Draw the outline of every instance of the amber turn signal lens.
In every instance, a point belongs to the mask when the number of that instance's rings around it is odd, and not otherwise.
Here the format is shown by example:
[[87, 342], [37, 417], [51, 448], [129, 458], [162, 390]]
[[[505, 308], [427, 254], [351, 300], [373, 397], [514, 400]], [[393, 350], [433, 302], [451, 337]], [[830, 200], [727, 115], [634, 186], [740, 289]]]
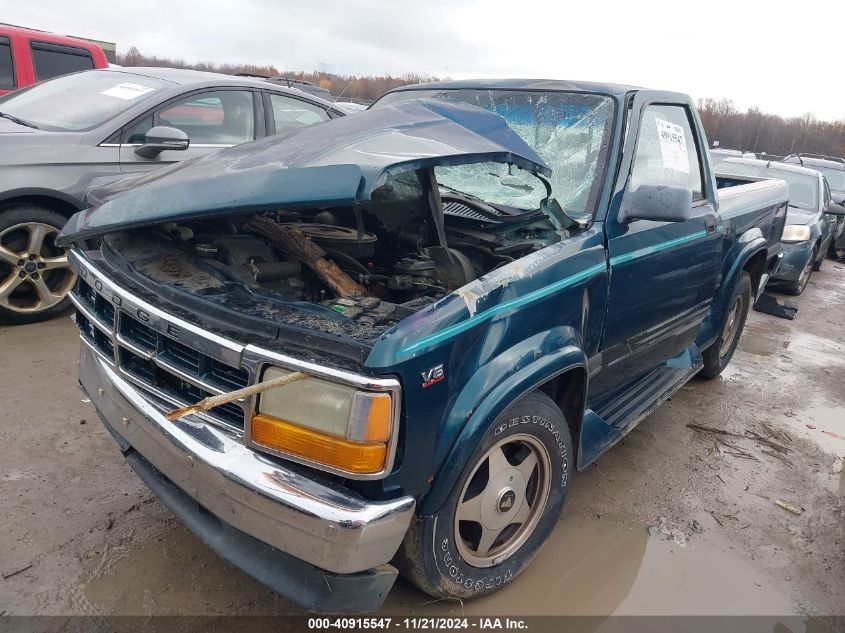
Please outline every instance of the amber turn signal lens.
[[252, 419], [251, 430], [252, 439], [256, 444], [333, 467], [348, 472], [358, 474], [371, 474], [380, 472], [384, 467], [387, 455], [387, 445], [383, 443], [358, 443], [335, 437], [301, 427], [277, 418], [259, 414]]
[[389, 440], [392, 412], [392, 401], [390, 395], [361, 392], [357, 392], [353, 400], [347, 432], [347, 439], [356, 442], [385, 442]]

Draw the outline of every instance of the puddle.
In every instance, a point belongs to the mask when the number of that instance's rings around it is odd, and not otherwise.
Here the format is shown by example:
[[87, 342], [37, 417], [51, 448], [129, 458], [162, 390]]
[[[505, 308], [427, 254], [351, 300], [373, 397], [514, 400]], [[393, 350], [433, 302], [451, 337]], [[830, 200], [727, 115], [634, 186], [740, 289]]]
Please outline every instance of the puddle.
[[[460, 602], [435, 601], [400, 578], [381, 611], [386, 615], [578, 615], [605, 616], [613, 614], [642, 615], [739, 614], [782, 615], [795, 613], [790, 599], [773, 588], [770, 582], [722, 543], [719, 547], [701, 535], [694, 535], [684, 548], [660, 535], [650, 536], [647, 525], [626, 523], [603, 517], [589, 520], [569, 519], [560, 521], [544, 549], [519, 578], [499, 592], [481, 600]], [[186, 529], [178, 527], [145, 544], [130, 543], [89, 558], [89, 579], [69, 596], [75, 613], [117, 615], [276, 614], [298, 612], [289, 602], [222, 561]]]
[[794, 416], [782, 418], [784, 422], [798, 435], [809, 439], [817, 444], [824, 450], [841, 458], [845, 458], [845, 407], [839, 406], [820, 406], [799, 411]]
[[758, 322], [747, 322], [739, 349], [744, 352], [759, 356], [769, 356], [789, 348], [792, 335], [789, 329], [782, 326], [765, 321]]
[[657, 536], [648, 537], [647, 525], [628, 525], [604, 518], [588, 521], [562, 520], [540, 554], [512, 584], [487, 598], [463, 602], [435, 602], [400, 579], [383, 608], [384, 614], [403, 614], [474, 615], [702, 615], [782, 615], [796, 613], [790, 599], [772, 587], [768, 580], [734, 553], [726, 553], [697, 535], [684, 547]]

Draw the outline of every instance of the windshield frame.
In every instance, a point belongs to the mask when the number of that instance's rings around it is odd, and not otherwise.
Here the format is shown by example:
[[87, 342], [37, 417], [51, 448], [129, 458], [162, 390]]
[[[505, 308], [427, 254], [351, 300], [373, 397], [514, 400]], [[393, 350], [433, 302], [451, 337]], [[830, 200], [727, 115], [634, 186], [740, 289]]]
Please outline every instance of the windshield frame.
[[58, 76], [0, 96], [0, 112], [6, 112], [5, 104], [21, 96], [51, 85], [58, 81], [67, 80], [72, 77], [83, 74], [114, 77], [116, 86], [123, 83], [132, 83], [132, 78], [137, 77], [146, 81], [161, 83], [160, 87], [154, 88], [148, 98], [144, 98], [134, 101], [127, 101], [127, 107], [105, 118], [90, 126], [75, 128], [62, 127], [26, 116], [20, 116], [14, 112], [10, 113], [28, 122], [34, 123], [42, 131], [77, 134], [89, 132], [99, 129], [110, 122], [132, 111], [142, 104], [147, 104], [148, 108], [156, 107], [148, 105], [160, 102], [163, 95], [169, 94], [171, 90], [180, 84], [166, 79], [121, 70], [93, 69]]
[[[619, 142], [620, 120], [624, 109], [618, 95], [600, 90], [567, 90], [544, 87], [532, 88], [521, 88], [486, 86], [458, 86], [452, 87], [439, 85], [435, 87], [417, 87], [409, 86], [396, 88], [384, 94], [371, 104], [368, 109], [376, 108], [389, 96], [399, 93], [418, 93], [417, 98], [439, 98], [436, 93], [459, 92], [531, 93], [599, 97], [607, 100], [611, 107], [608, 117], [602, 146], [596, 161], [596, 171], [593, 184], [587, 197], [587, 208], [582, 212], [575, 212], [564, 207], [565, 213], [582, 222], [596, 220], [601, 214], [601, 210], [607, 206], [617, 165], [611, 163], [611, 159]], [[394, 103], [398, 101], [391, 100], [387, 103]], [[458, 99], [462, 103], [470, 102]], [[535, 174], [541, 181], [545, 180]]]

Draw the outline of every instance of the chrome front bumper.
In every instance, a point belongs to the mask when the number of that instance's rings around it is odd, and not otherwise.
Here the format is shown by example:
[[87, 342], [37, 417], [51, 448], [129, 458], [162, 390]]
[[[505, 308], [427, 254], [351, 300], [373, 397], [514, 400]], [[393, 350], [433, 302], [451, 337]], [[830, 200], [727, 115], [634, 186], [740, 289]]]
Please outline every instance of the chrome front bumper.
[[416, 502], [410, 496], [386, 502], [370, 502], [348, 490], [324, 484], [282, 467], [276, 462], [246, 447], [221, 428], [195, 417], [174, 423], [169, 421], [90, 347], [83, 343], [79, 364], [80, 382], [107, 425], [176, 486], [198, 504], [227, 524], [279, 550], [322, 569], [338, 574], [350, 574], [371, 569], [388, 562], [396, 552], [409, 526]]

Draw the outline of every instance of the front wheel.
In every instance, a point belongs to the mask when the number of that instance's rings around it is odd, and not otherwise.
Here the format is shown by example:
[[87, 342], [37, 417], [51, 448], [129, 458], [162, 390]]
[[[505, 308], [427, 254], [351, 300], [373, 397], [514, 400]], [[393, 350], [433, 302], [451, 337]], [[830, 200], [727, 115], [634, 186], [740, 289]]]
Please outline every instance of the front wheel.
[[802, 294], [806, 288], [808, 284], [814, 268], [818, 247], [815, 247], [803, 268], [798, 280], [786, 287], [785, 291], [789, 294], [794, 296], [798, 296]]
[[816, 253], [816, 258], [813, 259], [813, 271], [821, 271], [825, 260], [825, 254]]
[[55, 245], [54, 241], [67, 220], [64, 216], [43, 207], [26, 204], [0, 210], [0, 324], [21, 324], [43, 320], [59, 314], [69, 307], [67, 294], [74, 284], [77, 275], [69, 263], [66, 250]]
[[555, 526], [563, 505], [572, 467], [571, 437], [564, 416], [552, 400], [543, 393], [536, 392], [519, 399], [494, 421], [470, 460], [471, 465], [457, 483], [442, 509], [433, 517], [416, 517], [397, 555], [397, 563], [403, 576], [426, 593], [439, 598], [476, 598], [493, 592], [516, 577], [534, 558]]
[[719, 375], [727, 366], [735, 352], [742, 334], [752, 300], [753, 291], [750, 277], [748, 273], [743, 271], [737, 279], [731, 296], [727, 304], [727, 312], [719, 335], [714, 343], [702, 353], [704, 364], [698, 375], [704, 378], [711, 379]]

